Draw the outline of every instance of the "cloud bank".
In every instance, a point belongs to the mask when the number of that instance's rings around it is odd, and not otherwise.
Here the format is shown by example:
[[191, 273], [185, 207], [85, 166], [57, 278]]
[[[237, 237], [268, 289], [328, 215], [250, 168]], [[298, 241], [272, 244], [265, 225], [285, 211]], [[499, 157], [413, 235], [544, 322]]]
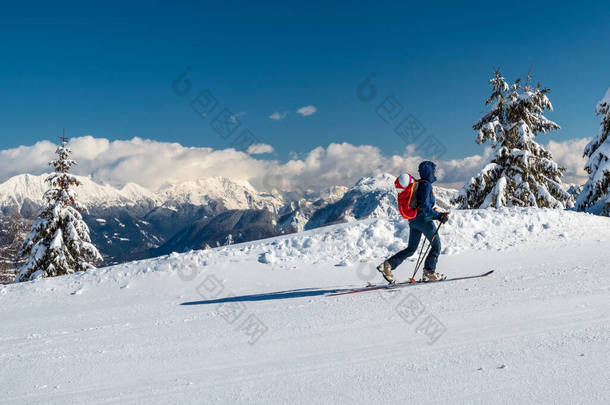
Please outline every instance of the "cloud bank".
[[561, 166], [567, 168], [564, 173], [563, 180], [566, 183], [570, 183], [581, 184], [585, 182], [587, 174], [584, 169], [587, 160], [583, 155], [585, 146], [590, 142], [591, 138], [582, 138], [580, 139], [574, 139], [563, 142], [556, 142], [551, 140], [547, 146], [551, 152], [555, 161]]
[[[413, 146], [407, 146], [400, 155], [387, 156], [377, 147], [369, 145], [354, 145], [347, 143], [333, 143], [325, 147], [319, 146], [300, 158], [294, 156], [286, 162], [266, 159], [257, 155], [273, 152], [273, 147], [265, 144], [252, 145], [247, 153], [231, 149], [216, 150], [202, 147], [186, 147], [178, 143], [170, 143], [138, 138], [112, 141], [102, 138], [84, 136], [71, 139], [69, 144], [78, 163], [73, 172], [80, 175], [90, 176], [94, 181], [120, 187], [131, 181], [154, 191], [165, 184], [172, 184], [204, 178], [220, 176], [239, 181], [249, 181], [256, 189], [269, 191], [273, 188], [284, 191], [306, 190], [322, 191], [333, 185], [353, 185], [359, 178], [386, 172], [398, 175], [405, 172], [416, 174], [418, 164], [422, 159]], [[0, 182], [22, 173], [40, 174], [51, 171], [47, 163], [54, 157], [56, 145], [48, 141], [40, 141], [33, 145], [0, 151]], [[462, 159], [442, 160], [438, 161], [439, 184], [456, 188], [460, 186], [480, 169], [489, 153], [488, 149], [481, 155], [468, 156]], [[564, 142], [551, 142], [549, 146], [558, 162], [568, 168], [564, 181], [571, 183], [584, 183], [584, 160], [581, 155], [587, 139], [577, 139]]]
[[[132, 182], [154, 190], [167, 183], [178, 183], [195, 179], [219, 176], [241, 180], [264, 175], [269, 166], [269, 162], [256, 159], [247, 154], [232, 149], [214, 150], [212, 148], [186, 147], [176, 143], [169, 143], [137, 138], [126, 140], [109, 141], [108, 139], [85, 136], [70, 139], [69, 145], [73, 152], [73, 157], [79, 164], [72, 169], [75, 174], [88, 175], [97, 182], [110, 184], [116, 187]], [[51, 170], [47, 163], [54, 157], [56, 145], [48, 141], [41, 141], [32, 146], [23, 146], [13, 149], [0, 151], [0, 180], [4, 181], [12, 176], [24, 173], [41, 174]], [[265, 153], [273, 149], [265, 145], [253, 145], [253, 152]]]

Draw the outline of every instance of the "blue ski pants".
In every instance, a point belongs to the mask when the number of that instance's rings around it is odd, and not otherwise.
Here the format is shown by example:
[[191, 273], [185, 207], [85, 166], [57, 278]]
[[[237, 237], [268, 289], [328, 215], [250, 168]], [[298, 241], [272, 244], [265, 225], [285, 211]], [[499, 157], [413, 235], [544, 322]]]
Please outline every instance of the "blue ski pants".
[[418, 247], [422, 234], [431, 242], [431, 247], [424, 263], [424, 269], [430, 271], [435, 272], [437, 262], [441, 249], [441, 244], [439, 235], [434, 236], [436, 228], [432, 220], [427, 220], [420, 213], [415, 218], [409, 221], [410, 230], [408, 244], [407, 248], [393, 255], [388, 261], [393, 269], [396, 269], [402, 262], [415, 253]]

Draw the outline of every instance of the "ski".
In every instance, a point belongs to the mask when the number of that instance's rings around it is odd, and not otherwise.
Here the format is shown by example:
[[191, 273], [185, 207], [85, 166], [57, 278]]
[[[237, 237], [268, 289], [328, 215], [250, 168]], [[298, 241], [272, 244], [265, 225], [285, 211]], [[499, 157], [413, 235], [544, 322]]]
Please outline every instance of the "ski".
[[494, 272], [494, 269], [482, 274], [469, 276], [456, 277], [438, 281], [430, 282], [424, 282], [421, 280], [413, 282], [409, 281], [390, 284], [384, 284], [372, 285], [364, 287], [351, 289], [343, 290], [338, 291], [329, 295], [343, 295], [363, 292], [381, 290], [390, 290], [412, 285], [423, 284], [433, 284], [446, 282], [451, 281], [465, 280], [468, 279], [479, 278], [488, 276]]

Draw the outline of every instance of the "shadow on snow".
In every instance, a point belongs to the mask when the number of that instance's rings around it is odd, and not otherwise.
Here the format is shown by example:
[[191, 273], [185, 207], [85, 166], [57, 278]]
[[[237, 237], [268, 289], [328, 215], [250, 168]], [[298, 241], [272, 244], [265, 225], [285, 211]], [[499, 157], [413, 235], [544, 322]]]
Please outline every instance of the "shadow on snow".
[[351, 289], [326, 289], [307, 288], [303, 289], [298, 289], [275, 292], [236, 296], [230, 296], [221, 298], [205, 300], [185, 302], [179, 305], [203, 305], [235, 302], [266, 301], [277, 300], [294, 298], [311, 297], [338, 293], [339, 292], [348, 291]]
[[[419, 286], [430, 283], [418, 282], [411, 283], [409, 282], [401, 282], [391, 286], [378, 284], [365, 287], [355, 288], [342, 288], [326, 289], [308, 288], [266, 293], [237, 296], [230, 296], [222, 298], [181, 303], [180, 305], [200, 305], [224, 303], [235, 302], [260, 301], [266, 301], [295, 298], [310, 297], [325, 295], [333, 296], [347, 294], [372, 291], [386, 290], [393, 291], [401, 287]], [[488, 276], [495, 271], [491, 270], [485, 273], [477, 275], [457, 277], [443, 280], [432, 283], [433, 284], [452, 282], [462, 280], [471, 279], [475, 279]]]

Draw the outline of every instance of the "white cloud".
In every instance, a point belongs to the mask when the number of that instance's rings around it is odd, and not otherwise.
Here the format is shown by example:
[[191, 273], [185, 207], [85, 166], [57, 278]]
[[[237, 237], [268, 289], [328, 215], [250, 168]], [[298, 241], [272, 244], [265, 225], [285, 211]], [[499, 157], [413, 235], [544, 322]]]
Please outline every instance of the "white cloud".
[[[304, 116], [309, 116], [314, 114], [317, 112], [317, 108], [312, 105], [308, 105], [300, 108], [296, 111], [299, 115]], [[268, 118], [272, 120], [279, 121], [284, 120], [288, 115], [290, 111], [274, 111]]]
[[229, 118], [232, 123], [237, 123], [238, 119], [246, 114], [246, 112], [244, 111], [237, 113], [230, 116]]
[[584, 148], [591, 139], [592, 138], [583, 138], [579, 139], [574, 139], [561, 142], [550, 141], [547, 146], [547, 147], [551, 152], [555, 161], [561, 166], [566, 168], [563, 178], [563, 182], [568, 183], [584, 184], [586, 182], [587, 174], [584, 169], [587, 159], [583, 156]]
[[491, 153], [492, 149], [491, 147], [486, 147], [484, 151], [483, 155], [474, 155], [459, 159], [455, 159], [438, 162], [437, 176], [439, 179], [439, 184], [446, 187], [460, 189], [464, 184], [464, 183], [477, 173], [481, 168]]
[[[271, 163], [265, 160], [258, 160], [245, 153], [232, 149], [214, 150], [210, 148], [186, 147], [176, 143], [169, 143], [137, 138], [126, 140], [111, 141], [90, 136], [71, 138], [69, 145], [73, 151], [73, 157], [78, 163], [73, 170], [74, 174], [89, 175], [97, 182], [121, 186], [131, 181], [154, 190], [165, 183], [177, 183], [202, 178], [221, 176], [237, 180], [247, 180], [258, 177], [262, 177]], [[47, 164], [54, 156], [56, 146], [48, 141], [42, 141], [30, 146], [23, 146], [13, 149], [0, 151], [0, 181], [4, 181], [12, 176], [23, 173], [41, 174], [51, 170]]]
[[288, 113], [288, 111], [279, 112], [277, 111], [275, 112], [274, 112], [268, 117], [272, 120], [280, 121], [281, 120], [285, 119]]
[[[424, 159], [415, 153], [415, 148], [411, 145], [406, 147], [402, 155], [385, 156], [376, 146], [364, 145], [357, 146], [346, 143], [332, 143], [325, 148], [320, 146], [312, 150], [301, 159], [293, 155], [290, 161], [274, 165], [266, 178], [262, 179], [251, 179], [255, 187], [267, 189], [280, 186], [287, 191], [304, 190], [322, 191], [333, 185], [343, 185], [350, 186], [363, 176], [373, 176], [382, 172], [386, 172], [398, 175], [407, 172], [417, 176], [419, 163]], [[459, 187], [480, 169], [486, 156], [474, 155], [467, 158], [437, 162], [439, 168], [438, 172], [439, 184], [444, 186]]]
[[264, 144], [254, 144], [250, 146], [249, 146], [247, 150], [247, 153], [251, 155], [270, 153], [274, 152], [274, 148], [270, 145]]
[[311, 105], [307, 105], [300, 108], [296, 111], [299, 114], [303, 116], [308, 116], [312, 115], [317, 112], [317, 108], [315, 106]]
[[[176, 143], [169, 143], [137, 138], [113, 141], [89, 136], [71, 138], [69, 145], [78, 164], [73, 170], [76, 174], [89, 175], [97, 182], [121, 186], [131, 181], [154, 190], [166, 183], [175, 183], [216, 176], [220, 176], [239, 181], [248, 181], [261, 191], [281, 185], [284, 190], [307, 190], [322, 191], [333, 185], [353, 185], [359, 178], [386, 172], [398, 175], [407, 172], [417, 175], [417, 168], [422, 159], [412, 145], [406, 147], [402, 153], [389, 156], [383, 154], [379, 148], [369, 145], [358, 146], [347, 143], [333, 143], [325, 147], [320, 146], [303, 155], [292, 154], [289, 161], [283, 162], [262, 158], [255, 155], [273, 152], [273, 147], [265, 144], [252, 145], [246, 153], [232, 149], [214, 150], [210, 148], [186, 147]], [[0, 151], [0, 181], [4, 181], [15, 175], [25, 173], [39, 174], [50, 171], [47, 162], [54, 157], [55, 145], [48, 141], [42, 141], [33, 145]], [[458, 188], [481, 168], [489, 153], [488, 147], [482, 155], [469, 156], [462, 159], [443, 160], [437, 161], [439, 184]], [[584, 178], [582, 151], [588, 139], [577, 139], [564, 142], [550, 142], [549, 147], [558, 163], [569, 168], [563, 181], [581, 183]]]

